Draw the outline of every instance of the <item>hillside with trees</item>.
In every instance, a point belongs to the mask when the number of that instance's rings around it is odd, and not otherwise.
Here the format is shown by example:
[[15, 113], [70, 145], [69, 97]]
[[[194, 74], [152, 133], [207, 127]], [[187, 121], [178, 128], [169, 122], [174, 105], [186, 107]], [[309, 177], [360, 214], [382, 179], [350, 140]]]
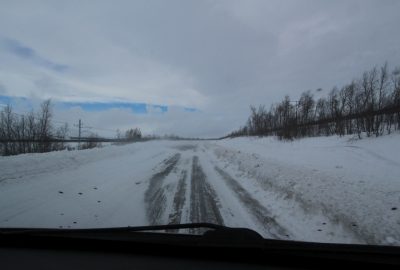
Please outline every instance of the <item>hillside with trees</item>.
[[361, 78], [354, 80], [340, 88], [334, 87], [327, 96], [316, 99], [311, 91], [303, 92], [298, 100], [294, 101], [287, 95], [280, 103], [274, 104], [267, 110], [264, 104], [257, 107], [251, 106], [251, 113], [246, 124], [238, 130], [231, 133], [227, 137], [248, 136], [266, 136], [275, 135], [282, 139], [291, 139], [303, 137], [356, 134], [360, 139], [363, 132], [367, 137], [388, 134], [400, 128], [400, 67], [396, 68], [390, 72], [386, 64], [379, 68], [375, 67], [363, 73]]

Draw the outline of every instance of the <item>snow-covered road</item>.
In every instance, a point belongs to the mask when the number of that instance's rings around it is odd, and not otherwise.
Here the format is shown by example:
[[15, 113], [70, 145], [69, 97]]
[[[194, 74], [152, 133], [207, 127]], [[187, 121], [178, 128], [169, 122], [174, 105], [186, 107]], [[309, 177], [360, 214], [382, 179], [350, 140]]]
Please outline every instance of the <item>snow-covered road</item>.
[[367, 197], [389, 201], [391, 197], [399, 199], [400, 184], [387, 190], [394, 194], [378, 193], [367, 180], [367, 189], [360, 189], [359, 179], [344, 179], [338, 175], [332, 175], [309, 168], [305, 165], [295, 166], [265, 157], [253, 150], [247, 153], [225, 141], [153, 141], [121, 146], [111, 146], [92, 150], [23, 155], [0, 158], [0, 227], [39, 227], [78, 228], [145, 225], [152, 224], [170, 224], [194, 222], [208, 222], [230, 226], [248, 227], [257, 231], [267, 238], [328, 242], [356, 243], [397, 244], [400, 238], [399, 217], [395, 199], [391, 208], [387, 203], [381, 207], [381, 202], [373, 203], [376, 207], [369, 209], [368, 201], [362, 201]]

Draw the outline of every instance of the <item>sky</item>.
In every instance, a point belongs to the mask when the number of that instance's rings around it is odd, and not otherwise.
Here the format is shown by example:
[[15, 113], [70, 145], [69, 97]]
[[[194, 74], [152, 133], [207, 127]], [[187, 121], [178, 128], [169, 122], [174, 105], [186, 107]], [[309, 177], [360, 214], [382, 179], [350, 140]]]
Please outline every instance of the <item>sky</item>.
[[1, 0], [0, 5], [0, 97], [0, 101], [13, 99], [15, 110], [22, 113], [37, 105], [44, 99], [51, 98], [54, 105], [54, 119], [60, 122], [67, 122], [72, 126], [80, 119], [98, 133], [111, 136], [116, 129], [124, 130], [131, 127], [140, 127], [145, 134], [176, 134], [189, 137], [216, 137], [224, 135], [244, 124], [248, 116], [250, 105], [271, 104], [279, 101], [288, 93], [294, 100], [304, 91], [322, 88], [324, 94], [335, 86], [341, 86], [360, 76], [363, 71], [388, 62], [390, 68], [400, 65], [400, 0], [343, 0], [331, 1], [239, 0], [197, 1], [193, 0], [145, 1], [38, 1]]

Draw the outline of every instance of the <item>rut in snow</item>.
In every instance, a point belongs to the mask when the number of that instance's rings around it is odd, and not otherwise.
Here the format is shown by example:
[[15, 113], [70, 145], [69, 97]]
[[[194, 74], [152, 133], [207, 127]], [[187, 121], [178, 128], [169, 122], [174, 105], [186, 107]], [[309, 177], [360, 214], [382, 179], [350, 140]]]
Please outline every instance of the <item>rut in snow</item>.
[[181, 172], [181, 174], [176, 191], [173, 201], [173, 212], [169, 214], [169, 224], [177, 224], [181, 223], [181, 219], [183, 207], [185, 202], [186, 189], [186, 185], [187, 171], [185, 171], [185, 170]]
[[177, 153], [163, 162], [164, 167], [157, 173], [153, 175], [150, 179], [148, 188], [145, 193], [146, 212], [149, 224], [154, 225], [159, 224], [160, 218], [164, 212], [166, 207], [166, 198], [164, 192], [164, 187], [162, 187], [163, 182], [164, 178], [168, 176], [176, 165], [180, 159], [181, 154]]
[[218, 167], [216, 165], [214, 168], [221, 176], [225, 181], [229, 188], [231, 188], [234, 192], [234, 193], [246, 208], [255, 218], [262, 227], [273, 237], [277, 239], [286, 239], [290, 236], [286, 229], [281, 226], [272, 216], [269, 210], [264, 207], [260, 202], [252, 197], [250, 193], [243, 188], [237, 181], [226, 172]]
[[[222, 225], [224, 224], [224, 222], [218, 207], [217, 202], [217, 197], [216, 193], [209, 184], [206, 179], [206, 176], [202, 168], [199, 163], [199, 158], [194, 155], [192, 163], [191, 188], [190, 205], [190, 221], [193, 223], [204, 222]], [[192, 233], [201, 232], [203, 230], [193, 230]]]

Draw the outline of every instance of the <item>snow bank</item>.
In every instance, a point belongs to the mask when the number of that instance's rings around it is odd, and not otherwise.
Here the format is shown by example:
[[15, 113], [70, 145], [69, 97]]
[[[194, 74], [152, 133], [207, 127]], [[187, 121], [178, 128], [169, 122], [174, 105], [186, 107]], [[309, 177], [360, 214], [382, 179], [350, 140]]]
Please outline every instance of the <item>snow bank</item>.
[[355, 140], [351, 136], [341, 137], [326, 137], [310, 138], [288, 142], [280, 141], [273, 137], [259, 138], [243, 138], [227, 139], [214, 143], [220, 147], [214, 153], [222, 160], [226, 160], [226, 166], [236, 167], [246, 175], [257, 180], [259, 184], [267, 190], [272, 190], [289, 200], [294, 200], [309, 212], [319, 212], [328, 217], [334, 222], [339, 222], [349, 229], [356, 232], [366, 243], [400, 244], [400, 137], [398, 133], [388, 136]]
[[107, 145], [100, 148], [96, 148], [83, 150], [75, 150], [69, 151], [67, 150], [44, 153], [35, 153], [23, 154], [12, 156], [0, 156], [0, 182], [34, 175], [43, 174], [54, 171], [64, 171], [73, 169], [88, 163], [95, 162], [106, 159], [111, 159], [117, 157], [130, 155], [141, 150], [149, 144], [159, 145], [160, 141], [150, 142], [145, 146], [143, 142], [128, 144], [122, 146], [114, 145]]
[[143, 180], [148, 179], [154, 173], [152, 169], [164, 159], [167, 154], [165, 150], [171, 143], [160, 141], [134, 143], [121, 146], [111, 146], [87, 150], [54, 152], [39, 154], [29, 154], [0, 158], [0, 227], [39, 227], [62, 228], [80, 228], [146, 225], [145, 207], [143, 201], [143, 195], [147, 187]]

